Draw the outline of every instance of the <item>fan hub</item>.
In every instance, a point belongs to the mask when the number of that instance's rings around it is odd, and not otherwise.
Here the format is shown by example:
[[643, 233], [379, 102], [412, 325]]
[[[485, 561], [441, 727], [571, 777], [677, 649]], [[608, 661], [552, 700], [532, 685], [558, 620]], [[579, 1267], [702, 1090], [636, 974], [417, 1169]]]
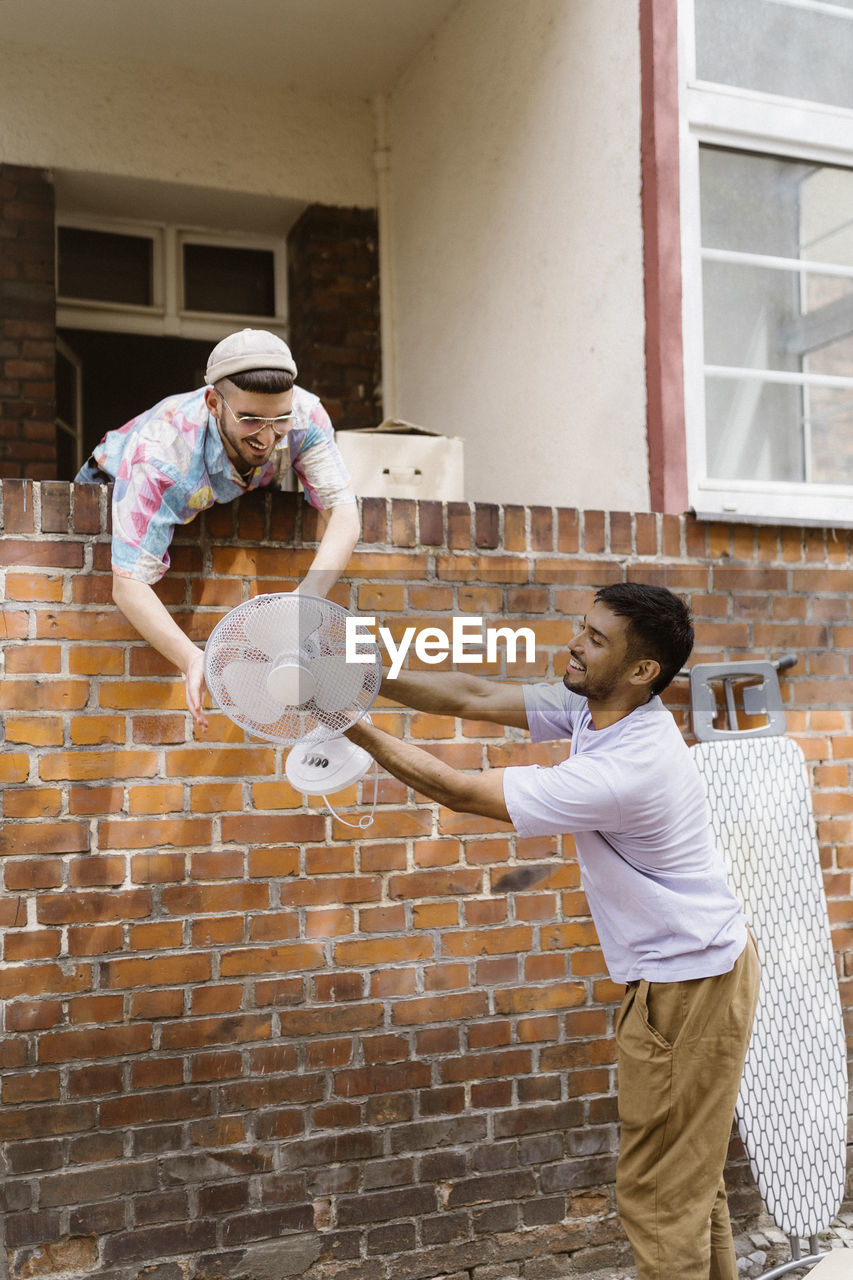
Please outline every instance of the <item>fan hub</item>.
[[297, 661], [283, 660], [270, 668], [266, 678], [266, 687], [271, 696], [286, 706], [301, 706], [311, 700], [315, 693], [317, 684], [316, 679], [308, 667]]

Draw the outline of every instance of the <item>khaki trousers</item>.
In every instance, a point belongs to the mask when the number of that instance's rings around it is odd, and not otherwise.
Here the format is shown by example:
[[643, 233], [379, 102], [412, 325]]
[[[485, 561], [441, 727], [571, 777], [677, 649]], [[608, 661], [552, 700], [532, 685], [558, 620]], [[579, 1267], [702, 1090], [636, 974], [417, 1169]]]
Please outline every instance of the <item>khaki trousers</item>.
[[616, 1186], [618, 1211], [635, 1256], [639, 1280], [737, 1280], [738, 1275], [724, 1186], [723, 1173], [738, 1090], [758, 997], [759, 965], [752, 937], [730, 973], [705, 979], [667, 983], [641, 982], [628, 988], [617, 1018], [618, 1096], [621, 1131]]

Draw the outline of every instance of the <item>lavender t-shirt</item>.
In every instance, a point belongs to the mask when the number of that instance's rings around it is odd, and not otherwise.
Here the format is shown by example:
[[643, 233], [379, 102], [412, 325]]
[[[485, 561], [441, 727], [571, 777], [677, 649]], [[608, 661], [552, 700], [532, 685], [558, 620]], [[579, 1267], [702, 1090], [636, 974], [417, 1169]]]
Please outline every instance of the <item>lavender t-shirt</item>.
[[584, 888], [611, 978], [620, 984], [642, 979], [659, 982], [695, 979], [729, 972], [747, 942], [743, 913], [726, 880], [722, 860], [714, 842], [703, 784], [689, 751], [673, 719], [658, 696], [607, 728], [594, 730], [586, 699], [569, 691], [562, 683], [525, 686], [524, 696], [531, 737], [538, 741], [571, 738], [571, 755], [557, 767], [510, 767], [504, 771], [504, 799], [514, 826], [521, 836], [573, 833]]

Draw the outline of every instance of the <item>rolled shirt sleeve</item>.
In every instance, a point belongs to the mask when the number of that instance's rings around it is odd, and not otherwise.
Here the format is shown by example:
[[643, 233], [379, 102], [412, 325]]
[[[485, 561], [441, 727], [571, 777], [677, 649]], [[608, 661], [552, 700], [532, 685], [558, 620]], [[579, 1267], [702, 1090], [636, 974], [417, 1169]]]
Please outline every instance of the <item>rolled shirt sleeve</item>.
[[347, 503], [354, 503], [356, 499], [346, 466], [335, 442], [334, 431], [329, 416], [319, 400], [314, 399], [310, 411], [306, 430], [301, 435], [297, 452], [292, 461], [293, 467], [303, 486], [306, 498], [311, 505], [318, 509], [323, 510]]

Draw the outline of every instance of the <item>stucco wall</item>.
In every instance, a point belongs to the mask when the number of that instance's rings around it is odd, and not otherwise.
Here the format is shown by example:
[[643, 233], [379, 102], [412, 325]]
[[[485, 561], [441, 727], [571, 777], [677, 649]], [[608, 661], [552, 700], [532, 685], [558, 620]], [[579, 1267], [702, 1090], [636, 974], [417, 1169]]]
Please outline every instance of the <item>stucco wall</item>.
[[649, 510], [645, 425], [644, 327], [639, 182], [639, 36], [636, 4], [617, 0], [463, 0], [399, 83], [389, 102], [391, 192], [388, 218], [393, 279], [398, 416], [466, 439], [466, 496], [472, 499]]
[[[381, 211], [384, 365], [385, 411], [466, 439], [466, 496], [470, 499], [648, 511], [639, 154], [639, 44], [636, 0], [461, 0], [414, 60], [387, 101], [389, 171]], [[363, 208], [377, 205], [374, 111], [368, 99], [307, 92], [241, 77], [238, 101], [223, 69], [202, 64], [188, 68], [143, 63], [124, 50], [118, 59], [9, 43], [0, 46], [5, 75], [0, 86], [0, 162], [282, 199]]]
[[353, 98], [292, 92], [280, 85], [240, 76], [238, 97], [224, 67], [181, 68], [147, 64], [127, 56], [108, 60], [66, 51], [3, 43], [0, 47], [0, 160], [12, 163], [130, 176], [338, 205], [372, 206], [375, 202], [375, 183], [372, 165], [373, 125], [369, 104]]

